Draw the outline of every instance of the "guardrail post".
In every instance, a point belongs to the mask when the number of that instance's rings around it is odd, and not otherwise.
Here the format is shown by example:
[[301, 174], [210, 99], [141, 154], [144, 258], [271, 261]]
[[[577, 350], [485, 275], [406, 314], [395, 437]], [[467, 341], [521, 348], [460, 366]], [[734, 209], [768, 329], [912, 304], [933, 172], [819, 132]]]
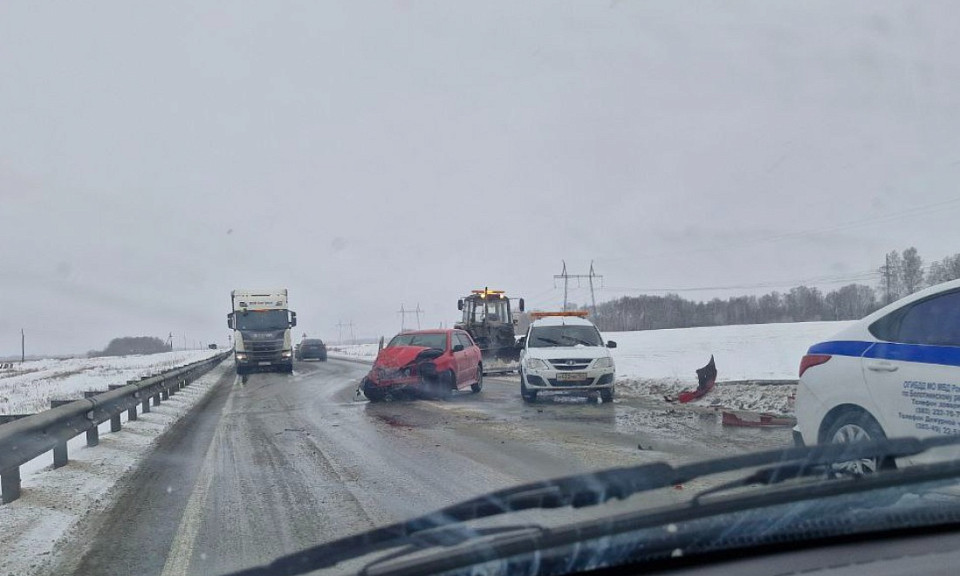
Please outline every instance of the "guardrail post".
[[[117, 413], [111, 417], [110, 421], [111, 425], [110, 432], [117, 432], [121, 431], [122, 424], [121, 419], [121, 414]], [[123, 385], [108, 385], [108, 389], [112, 390], [124, 387]]]
[[[99, 445], [99, 431], [97, 422], [93, 422], [93, 426], [86, 431], [86, 439], [88, 447], [93, 447]], [[84, 393], [84, 397], [89, 398], [100, 393], [96, 391], [89, 391]]]
[[21, 479], [19, 466], [0, 470], [0, 498], [4, 504], [12, 502], [20, 497], [21, 493]]
[[[136, 407], [136, 404], [135, 404], [129, 408], [127, 412], [128, 416], [128, 421], [134, 421], [138, 420], [138, 415]], [[134, 395], [135, 398], [140, 398], [140, 393], [136, 392]], [[127, 385], [135, 383], [137, 381], [128, 380]], [[150, 405], [146, 402], [142, 403], [148, 408]]]
[[[64, 466], [68, 463], [68, 455], [67, 442], [65, 441], [57, 444], [53, 449], [53, 467], [58, 468]], [[51, 409], [67, 404], [71, 403], [73, 400], [63, 400], [51, 399]]]

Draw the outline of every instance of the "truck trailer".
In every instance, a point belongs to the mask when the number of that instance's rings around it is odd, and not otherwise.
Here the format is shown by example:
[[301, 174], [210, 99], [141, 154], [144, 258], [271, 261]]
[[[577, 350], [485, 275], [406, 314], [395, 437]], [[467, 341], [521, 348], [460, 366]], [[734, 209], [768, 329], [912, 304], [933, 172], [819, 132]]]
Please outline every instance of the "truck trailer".
[[293, 369], [293, 340], [291, 330], [297, 323], [295, 312], [289, 310], [287, 289], [235, 290], [231, 292], [232, 311], [228, 316], [228, 325], [233, 331], [236, 372], [241, 375], [254, 371], [265, 370], [291, 373]]

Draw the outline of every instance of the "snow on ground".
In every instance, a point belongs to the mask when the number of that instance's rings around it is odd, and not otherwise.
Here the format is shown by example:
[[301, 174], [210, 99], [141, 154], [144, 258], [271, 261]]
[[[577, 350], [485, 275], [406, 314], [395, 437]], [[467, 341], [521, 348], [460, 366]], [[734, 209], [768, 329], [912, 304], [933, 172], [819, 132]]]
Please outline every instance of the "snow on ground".
[[696, 369], [706, 365], [712, 353], [718, 370], [717, 386], [712, 392], [692, 404], [703, 407], [716, 406], [728, 409], [791, 415], [800, 359], [811, 345], [829, 338], [853, 322], [807, 322], [793, 323], [727, 326], [614, 333], [605, 333], [605, 338], [616, 341], [618, 346], [613, 352], [617, 365], [619, 392], [624, 395], [674, 397], [681, 391], [695, 388], [697, 384]]
[[129, 381], [213, 356], [220, 350], [198, 350], [176, 351], [158, 354], [115, 357], [65, 359], [50, 359], [29, 361], [10, 369], [0, 371], [0, 414], [22, 414], [35, 413], [50, 408], [50, 399], [79, 398], [85, 390], [107, 390], [109, 384], [124, 384]]
[[[773, 324], [745, 325], [605, 333], [605, 339], [616, 341], [619, 346], [612, 350], [617, 366], [618, 395], [656, 398], [674, 397], [681, 391], [695, 388], [697, 384], [696, 369], [706, 365], [713, 354], [718, 370], [718, 385], [709, 395], [691, 404], [701, 407], [721, 407], [726, 409], [781, 414], [792, 414], [798, 367], [801, 358], [812, 344], [829, 338], [853, 322], [807, 322]], [[373, 360], [377, 353], [377, 344], [329, 346], [330, 357]]]
[[[35, 575], [48, 574], [55, 570], [58, 562], [57, 553], [64, 548], [64, 542], [90, 536], [84, 533], [90, 514], [107, 510], [121, 491], [119, 484], [127, 473], [132, 472], [148, 454], [159, 437], [206, 396], [227, 371], [233, 371], [233, 362], [229, 359], [145, 414], [141, 414], [136, 422], [126, 422], [126, 412], [122, 413], [123, 429], [116, 433], [109, 432], [109, 421], [100, 425], [100, 444], [92, 448], [86, 447], [83, 433], [68, 443], [69, 465], [53, 470], [51, 452], [44, 454], [21, 467], [23, 493], [21, 499], [0, 506], [0, 574]], [[181, 364], [199, 358], [199, 354], [182, 358]]]
[[346, 358], [366, 360], [372, 361], [376, 358], [379, 346], [377, 343], [366, 343], [368, 344], [344, 345], [340, 345], [328, 346], [328, 356]]

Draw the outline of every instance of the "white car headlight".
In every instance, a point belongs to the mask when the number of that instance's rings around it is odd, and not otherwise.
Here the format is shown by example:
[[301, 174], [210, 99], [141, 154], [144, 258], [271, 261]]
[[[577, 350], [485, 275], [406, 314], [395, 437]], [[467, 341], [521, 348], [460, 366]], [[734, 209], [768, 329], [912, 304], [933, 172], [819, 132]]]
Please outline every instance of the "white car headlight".
[[614, 360], [610, 357], [605, 357], [595, 360], [593, 367], [596, 369], [614, 368]]
[[529, 370], [548, 370], [549, 366], [546, 362], [540, 359], [534, 358], [527, 358], [524, 363], [525, 367]]

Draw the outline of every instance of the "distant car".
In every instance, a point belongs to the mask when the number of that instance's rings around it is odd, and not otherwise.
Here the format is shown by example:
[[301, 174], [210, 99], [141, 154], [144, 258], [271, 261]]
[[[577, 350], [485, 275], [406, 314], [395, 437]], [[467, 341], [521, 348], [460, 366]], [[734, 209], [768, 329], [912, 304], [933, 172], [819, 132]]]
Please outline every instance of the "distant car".
[[521, 396], [525, 402], [535, 402], [540, 392], [571, 394], [597, 394], [604, 403], [613, 401], [615, 388], [615, 364], [609, 349], [617, 347], [613, 340], [605, 344], [597, 327], [581, 314], [567, 313], [543, 314], [528, 326], [527, 335], [521, 338], [520, 373]]
[[454, 390], [470, 390], [474, 393], [480, 392], [483, 384], [483, 372], [481, 352], [467, 332], [457, 329], [404, 332], [394, 337], [379, 353], [372, 368], [361, 384], [364, 395], [372, 402], [382, 401], [390, 395], [405, 392], [419, 393], [444, 398]]
[[327, 350], [323, 341], [319, 339], [305, 339], [296, 347], [296, 358], [299, 360], [315, 359], [321, 361], [327, 361]]
[[[862, 319], [827, 341], [812, 345], [801, 361], [795, 411], [797, 419], [794, 437], [798, 444], [841, 443], [909, 436], [920, 438], [945, 434], [960, 434], [960, 279], [929, 288], [902, 299]], [[895, 461], [851, 463], [867, 473], [878, 467], [894, 467]]]

